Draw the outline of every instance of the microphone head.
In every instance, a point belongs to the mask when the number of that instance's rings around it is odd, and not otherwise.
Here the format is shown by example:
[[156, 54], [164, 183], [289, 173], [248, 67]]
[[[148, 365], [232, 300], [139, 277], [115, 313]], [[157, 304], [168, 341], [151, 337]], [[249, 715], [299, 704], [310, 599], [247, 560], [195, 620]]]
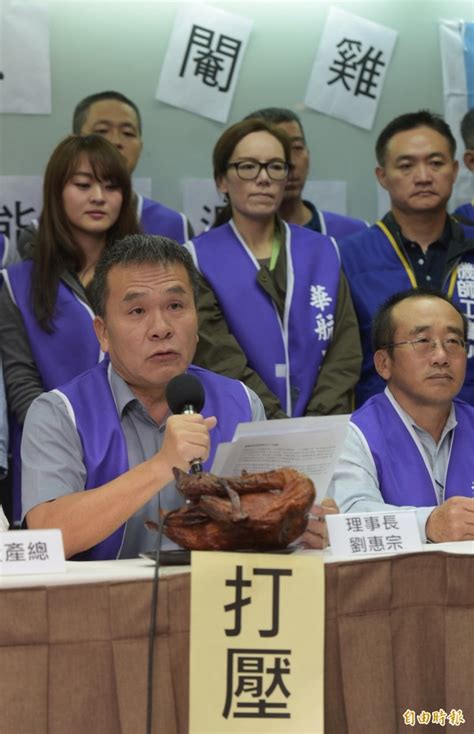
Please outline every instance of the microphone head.
[[205, 395], [203, 386], [199, 379], [191, 374], [183, 373], [172, 378], [169, 382], [166, 388], [166, 398], [170, 409], [173, 414], [182, 414], [187, 406], [192, 406], [195, 413], [200, 413], [204, 405], [205, 399]]

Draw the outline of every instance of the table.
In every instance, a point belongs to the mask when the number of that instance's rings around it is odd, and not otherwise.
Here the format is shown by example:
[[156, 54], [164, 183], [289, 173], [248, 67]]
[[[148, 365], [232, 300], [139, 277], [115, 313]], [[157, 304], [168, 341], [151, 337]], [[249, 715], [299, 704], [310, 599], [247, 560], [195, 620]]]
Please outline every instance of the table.
[[[453, 731], [474, 734], [474, 543], [458, 543], [424, 547], [427, 552], [354, 561], [334, 558], [324, 551], [326, 584], [325, 661], [325, 734], [398, 734]], [[145, 730], [147, 641], [153, 568], [147, 560], [88, 563], [67, 563], [67, 573], [53, 576], [5, 577], [0, 580], [0, 734], [139, 734]], [[154, 732], [161, 734], [188, 734], [188, 662], [190, 583], [189, 569], [164, 569], [160, 579], [154, 688]], [[466, 724], [457, 727], [432, 725], [405, 726], [402, 715], [405, 710], [430, 711], [462, 709]]]

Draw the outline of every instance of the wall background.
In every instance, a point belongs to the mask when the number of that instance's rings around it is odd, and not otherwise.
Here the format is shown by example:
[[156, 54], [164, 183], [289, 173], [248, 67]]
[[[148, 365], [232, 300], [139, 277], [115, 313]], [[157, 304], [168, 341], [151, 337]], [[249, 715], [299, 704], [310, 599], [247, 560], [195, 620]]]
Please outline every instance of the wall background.
[[[373, 148], [378, 133], [390, 119], [401, 113], [427, 107], [439, 113], [443, 111], [438, 19], [474, 20], [474, 3], [470, 0], [358, 0], [332, 3], [328, 0], [244, 1], [209, 0], [208, 4], [252, 18], [254, 25], [228, 123], [233, 123], [255, 108], [266, 106], [283, 106], [291, 108], [301, 115], [312, 156], [311, 178], [348, 181], [348, 213], [372, 221], [377, 217], [377, 207]], [[184, 177], [211, 177], [211, 154], [215, 141], [225, 126], [157, 101], [154, 97], [162, 61], [179, 3], [160, 0], [135, 1], [105, 0], [48, 0], [52, 73], [52, 115], [0, 115], [0, 171], [2, 175], [41, 175], [52, 150], [60, 139], [70, 132], [72, 111], [77, 101], [88, 94], [110, 88], [119, 90], [134, 100], [142, 112], [144, 127], [144, 151], [135, 175], [152, 178], [152, 195], [169, 206], [182, 209], [182, 181]], [[399, 33], [373, 130], [366, 131], [305, 108], [303, 104], [307, 83], [329, 6], [335, 6], [391, 27]]]

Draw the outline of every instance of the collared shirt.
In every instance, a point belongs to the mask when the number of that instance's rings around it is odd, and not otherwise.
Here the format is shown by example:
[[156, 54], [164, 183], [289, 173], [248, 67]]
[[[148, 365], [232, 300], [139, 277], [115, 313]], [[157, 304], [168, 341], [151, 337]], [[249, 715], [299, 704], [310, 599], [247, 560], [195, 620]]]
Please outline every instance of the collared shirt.
[[[80, 438], [68, 414], [66, 406], [62, 398], [53, 391], [39, 396], [30, 407], [25, 423], [22, 446], [22, 519], [34, 506], [77, 491], [83, 491], [86, 483], [87, 471], [83, 461], [83, 454]], [[127, 446], [129, 469], [154, 456], [163, 446], [166, 418], [160, 425], [152, 418], [124, 380], [111, 367], [108, 372], [110, 385], [120, 418]], [[128, 520], [119, 558], [132, 558], [143, 552], [153, 550], [156, 545], [156, 534], [145, 529], [143, 522], [148, 519], [158, 520], [160, 510], [173, 510], [183, 505], [183, 499], [172, 481], [158, 492]], [[249, 390], [252, 403], [252, 420], [265, 420], [264, 408], [255, 393]], [[170, 540], [163, 538], [163, 548], [177, 548]]]
[[[422, 542], [426, 542], [426, 523], [434, 507], [415, 507], [408, 505], [398, 508], [396, 506], [385, 503], [379, 488], [379, 482], [373, 458], [367, 444], [362, 438], [359, 431], [349, 422], [344, 446], [336, 466], [327, 494], [335, 500], [341, 512], [378, 512], [390, 509], [415, 509]], [[457, 422], [453, 405], [439, 440], [437, 444], [431, 435], [415, 423], [411, 417], [401, 407], [387, 387], [385, 393], [403, 421], [415, 431], [432, 472], [439, 505], [444, 501], [444, 484], [449, 458], [453, 432]]]
[[425, 252], [418, 243], [405, 237], [392, 214], [390, 212], [383, 220], [388, 227], [412, 266], [416, 281], [420, 285], [441, 289], [443, 285], [446, 269], [449, 246], [452, 239], [452, 230], [450, 218], [446, 217], [444, 229], [439, 239], [432, 241]]

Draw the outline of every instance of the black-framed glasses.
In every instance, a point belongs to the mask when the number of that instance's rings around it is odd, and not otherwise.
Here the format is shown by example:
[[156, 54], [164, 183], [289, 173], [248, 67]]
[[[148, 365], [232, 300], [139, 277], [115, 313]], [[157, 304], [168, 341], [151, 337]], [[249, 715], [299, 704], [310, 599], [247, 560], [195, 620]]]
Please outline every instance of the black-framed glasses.
[[227, 169], [235, 167], [238, 177], [244, 180], [255, 180], [258, 176], [263, 168], [271, 180], [282, 180], [287, 177], [290, 166], [284, 161], [276, 159], [263, 163], [252, 159], [236, 162], [232, 162], [227, 165]]
[[437, 345], [441, 345], [445, 352], [451, 355], [458, 356], [465, 352], [466, 352], [467, 346], [465, 340], [459, 337], [448, 337], [444, 339], [432, 339], [425, 337], [421, 337], [417, 339], [402, 341], [401, 342], [384, 345], [381, 349], [387, 349], [393, 347], [402, 346], [407, 344], [411, 345], [414, 351], [420, 355], [427, 355], [436, 349]]

